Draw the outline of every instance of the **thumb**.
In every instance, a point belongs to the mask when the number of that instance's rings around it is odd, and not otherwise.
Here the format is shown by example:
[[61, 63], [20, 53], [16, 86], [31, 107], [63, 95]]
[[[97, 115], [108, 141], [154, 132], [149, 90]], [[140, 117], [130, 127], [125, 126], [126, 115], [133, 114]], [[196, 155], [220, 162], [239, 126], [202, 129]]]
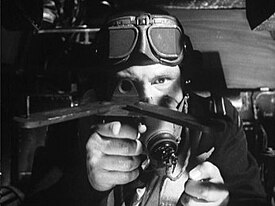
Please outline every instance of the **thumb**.
[[216, 182], [223, 183], [223, 178], [222, 178], [218, 168], [210, 162], [206, 161], [198, 165], [189, 172], [189, 178], [196, 181], [207, 180], [211, 181], [212, 182]]

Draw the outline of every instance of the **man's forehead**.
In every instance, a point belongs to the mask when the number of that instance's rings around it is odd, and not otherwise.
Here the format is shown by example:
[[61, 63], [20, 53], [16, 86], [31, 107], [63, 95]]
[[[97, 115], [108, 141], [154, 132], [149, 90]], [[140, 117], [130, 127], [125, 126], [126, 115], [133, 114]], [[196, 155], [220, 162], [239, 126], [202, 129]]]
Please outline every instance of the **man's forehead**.
[[177, 76], [180, 74], [180, 70], [178, 66], [170, 66], [159, 64], [152, 64], [154, 65], [138, 66], [132, 66], [118, 72], [117, 71], [117, 75], [118, 77], [127, 78], [141, 79], [146, 78], [153, 78], [156, 76], [166, 75], [173, 76]]

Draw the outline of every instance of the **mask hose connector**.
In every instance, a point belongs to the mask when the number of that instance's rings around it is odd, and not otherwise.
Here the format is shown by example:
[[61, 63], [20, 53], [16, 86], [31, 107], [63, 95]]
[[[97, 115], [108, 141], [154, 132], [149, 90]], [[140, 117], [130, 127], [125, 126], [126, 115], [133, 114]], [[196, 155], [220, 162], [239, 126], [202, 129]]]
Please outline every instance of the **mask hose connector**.
[[161, 165], [165, 166], [167, 172], [172, 173], [174, 172], [178, 159], [177, 155], [176, 154], [178, 148], [178, 144], [174, 135], [164, 132], [160, 132], [159, 134], [152, 137], [151, 137], [147, 143], [147, 149], [150, 157], [155, 160]]

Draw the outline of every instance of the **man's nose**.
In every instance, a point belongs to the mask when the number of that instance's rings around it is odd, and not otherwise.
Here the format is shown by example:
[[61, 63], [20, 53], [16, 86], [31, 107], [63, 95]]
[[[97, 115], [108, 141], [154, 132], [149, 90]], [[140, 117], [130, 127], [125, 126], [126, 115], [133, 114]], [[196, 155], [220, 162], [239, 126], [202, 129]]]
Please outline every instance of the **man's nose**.
[[152, 104], [154, 104], [154, 99], [149, 88], [145, 86], [142, 86], [140, 89], [139, 93], [140, 99], [140, 101]]

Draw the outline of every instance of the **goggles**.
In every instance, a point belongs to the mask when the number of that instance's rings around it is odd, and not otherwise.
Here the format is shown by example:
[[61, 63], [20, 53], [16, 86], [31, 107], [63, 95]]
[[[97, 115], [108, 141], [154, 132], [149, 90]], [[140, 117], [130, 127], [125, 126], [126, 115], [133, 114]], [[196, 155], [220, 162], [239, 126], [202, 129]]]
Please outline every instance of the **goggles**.
[[141, 53], [150, 58], [153, 62], [170, 65], [177, 65], [182, 61], [184, 53], [186, 49], [183, 39], [184, 34], [176, 18], [166, 15], [159, 15], [143, 14], [139, 16], [126, 16], [114, 18], [107, 22], [107, 26], [102, 29], [105, 35], [101, 35], [101, 40], [99, 39], [98, 53], [102, 56], [110, 61], [114, 65], [126, 62], [135, 53]]

